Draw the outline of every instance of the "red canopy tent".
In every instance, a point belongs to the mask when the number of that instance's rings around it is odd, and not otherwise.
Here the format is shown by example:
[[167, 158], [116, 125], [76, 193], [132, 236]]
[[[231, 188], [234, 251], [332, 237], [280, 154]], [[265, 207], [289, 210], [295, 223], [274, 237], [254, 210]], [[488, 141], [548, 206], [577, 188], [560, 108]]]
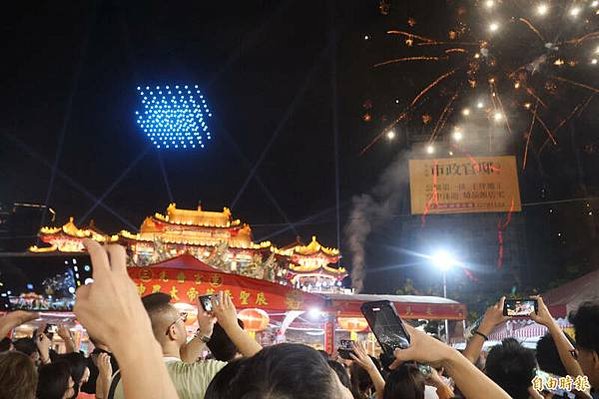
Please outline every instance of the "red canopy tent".
[[586, 301], [599, 299], [599, 270], [595, 270], [576, 279], [546, 292], [542, 295], [545, 303], [548, 307], [554, 318], [564, 318], [572, 311], [577, 309], [580, 304]]
[[313, 307], [321, 309], [325, 308], [325, 297], [309, 293], [276, 283], [235, 274], [230, 274], [210, 266], [190, 255], [183, 255], [149, 266], [128, 268], [129, 275], [137, 285], [140, 296], [156, 292], [161, 292], [169, 294], [174, 302], [196, 304], [198, 296], [213, 294], [219, 291], [223, 291], [231, 296], [235, 305], [238, 309], [251, 308], [258, 308], [276, 312], [294, 310], [305, 310]]

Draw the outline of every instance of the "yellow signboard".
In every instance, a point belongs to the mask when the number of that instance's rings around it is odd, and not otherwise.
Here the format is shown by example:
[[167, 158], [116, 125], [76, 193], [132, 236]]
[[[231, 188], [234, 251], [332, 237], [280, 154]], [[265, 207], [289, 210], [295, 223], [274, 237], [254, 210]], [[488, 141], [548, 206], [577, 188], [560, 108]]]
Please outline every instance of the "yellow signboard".
[[489, 212], [508, 212], [521, 211], [521, 205], [518, 181], [516, 161], [514, 156], [498, 156], [480, 157], [475, 157], [409, 160], [411, 200], [411, 214], [439, 214]]

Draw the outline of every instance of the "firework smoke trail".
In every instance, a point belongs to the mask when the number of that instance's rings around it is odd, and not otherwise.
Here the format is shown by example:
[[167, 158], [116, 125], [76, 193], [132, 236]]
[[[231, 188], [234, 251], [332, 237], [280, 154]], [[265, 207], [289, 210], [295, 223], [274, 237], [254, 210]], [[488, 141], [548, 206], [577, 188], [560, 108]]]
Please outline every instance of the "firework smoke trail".
[[357, 196], [352, 199], [353, 204], [348, 223], [344, 229], [351, 256], [351, 275], [353, 287], [357, 293], [362, 292], [364, 287], [364, 281], [366, 274], [366, 243], [371, 232], [389, 220], [398, 209], [409, 209], [409, 172], [407, 166], [410, 153], [402, 153], [396, 159], [383, 173], [371, 193]]

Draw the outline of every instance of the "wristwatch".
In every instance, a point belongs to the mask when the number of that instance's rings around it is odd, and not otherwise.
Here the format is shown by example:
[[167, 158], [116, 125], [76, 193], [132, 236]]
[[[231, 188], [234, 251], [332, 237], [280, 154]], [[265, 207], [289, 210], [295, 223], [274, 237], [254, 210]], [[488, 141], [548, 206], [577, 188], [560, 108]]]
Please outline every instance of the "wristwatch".
[[207, 343], [211, 340], [211, 336], [206, 335], [202, 334], [199, 328], [198, 329], [195, 334], [195, 337], [200, 338], [200, 339], [202, 342]]

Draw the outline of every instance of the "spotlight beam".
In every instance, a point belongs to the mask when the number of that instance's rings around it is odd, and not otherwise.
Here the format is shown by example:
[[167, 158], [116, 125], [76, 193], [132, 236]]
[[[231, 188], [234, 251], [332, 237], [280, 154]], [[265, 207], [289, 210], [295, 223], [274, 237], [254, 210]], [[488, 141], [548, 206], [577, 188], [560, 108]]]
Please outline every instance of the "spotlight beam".
[[89, 216], [97, 207], [114, 189], [129, 173], [139, 162], [148, 152], [151, 147], [151, 144], [148, 144], [142, 153], [139, 154], [128, 166], [114, 181], [105, 191], [94, 203], [90, 209], [80, 218], [79, 223], [83, 224]]
[[[59, 169], [54, 167], [52, 163], [48, 161], [20, 140], [12, 135], [5, 133], [5, 137], [11, 141], [20, 148], [24, 150], [31, 157], [36, 159], [47, 167], [52, 168], [52, 171], [55, 172], [58, 177], [60, 177], [92, 201], [96, 201], [99, 199], [72, 178], [67, 175]], [[116, 212], [110, 207], [101, 201], [99, 205], [126, 225], [134, 232], [138, 230], [136, 226]]]
[[159, 164], [167, 192], [171, 204], [175, 202], [169, 182], [168, 178], [164, 164], [160, 151], [157, 151], [157, 155]]
[[293, 112], [307, 90], [310, 82], [325, 54], [327, 54], [331, 46], [331, 42], [329, 42], [323, 49], [311, 67], [302, 84], [286, 111], [271, 137], [264, 147], [259, 157], [256, 161], [238, 192], [231, 203], [230, 207], [232, 211], [247, 187], [250, 181], [254, 176], [257, 170], [263, 161], [266, 155], [274, 143], [274, 142], [293, 113]]

